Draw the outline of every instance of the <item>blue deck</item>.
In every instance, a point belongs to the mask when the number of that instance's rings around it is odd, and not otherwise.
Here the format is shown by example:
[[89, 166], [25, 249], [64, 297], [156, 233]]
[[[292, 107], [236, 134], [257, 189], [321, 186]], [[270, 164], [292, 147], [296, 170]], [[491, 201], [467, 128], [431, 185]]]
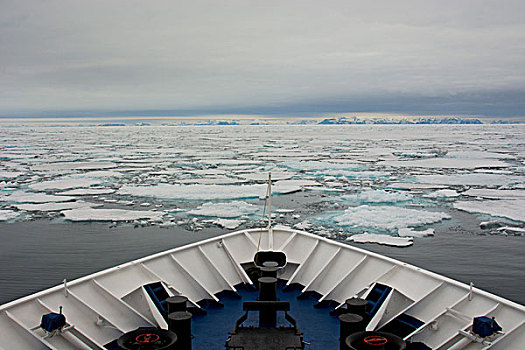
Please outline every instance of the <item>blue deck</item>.
[[[298, 298], [302, 287], [298, 286], [292, 286], [283, 290], [284, 282], [279, 280], [277, 288], [277, 298], [284, 301], [289, 301], [291, 306], [290, 315], [296, 319], [299, 329], [304, 335], [304, 340], [312, 344], [305, 349], [337, 349], [339, 345], [339, 323], [337, 317], [328, 315], [331, 309], [327, 307], [315, 308], [318, 298], [308, 295]], [[229, 332], [233, 330], [236, 320], [243, 314], [242, 301], [257, 300], [258, 291], [241, 285], [236, 288], [241, 298], [230, 293], [220, 293], [219, 298], [224, 307], [210, 306], [206, 307], [207, 315], [195, 315], [192, 319], [192, 332], [195, 336], [192, 344], [194, 349], [224, 350], [224, 346]], [[256, 324], [257, 313], [253, 313], [243, 325]], [[288, 325], [284, 318], [282, 313], [278, 313], [278, 324]]]

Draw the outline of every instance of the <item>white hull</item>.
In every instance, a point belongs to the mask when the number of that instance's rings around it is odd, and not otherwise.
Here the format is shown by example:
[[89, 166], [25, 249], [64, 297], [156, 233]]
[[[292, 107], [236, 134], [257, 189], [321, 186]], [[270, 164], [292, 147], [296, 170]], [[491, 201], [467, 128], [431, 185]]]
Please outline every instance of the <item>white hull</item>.
[[[145, 293], [143, 285], [160, 281], [171, 295], [184, 294], [194, 303], [203, 299], [217, 299], [215, 294], [224, 290], [234, 290], [239, 283], [252, 283], [241, 265], [253, 262], [261, 231], [256, 229], [235, 232], [146, 257], [75, 280], [0, 306], [0, 349], [104, 349], [103, 345], [140, 326], [166, 327], [165, 321]], [[422, 326], [405, 338], [423, 342], [434, 349], [521, 349], [525, 343], [525, 307], [476, 288], [386, 257], [311, 234], [286, 228], [275, 228], [261, 233], [260, 250], [277, 250], [286, 253], [288, 263], [280, 278], [304, 286], [303, 292], [314, 291], [321, 295], [320, 300], [333, 300], [340, 303], [355, 295], [364, 296], [376, 282], [391, 286], [393, 290], [367, 326], [369, 330], [377, 329], [404, 312], [424, 322]], [[462, 332], [469, 332], [473, 316], [494, 316], [504, 333], [485, 343], [473, 341]], [[49, 337], [39, 327], [42, 315], [51, 312], [58, 312], [60, 305], [70, 327], [58, 335]]]

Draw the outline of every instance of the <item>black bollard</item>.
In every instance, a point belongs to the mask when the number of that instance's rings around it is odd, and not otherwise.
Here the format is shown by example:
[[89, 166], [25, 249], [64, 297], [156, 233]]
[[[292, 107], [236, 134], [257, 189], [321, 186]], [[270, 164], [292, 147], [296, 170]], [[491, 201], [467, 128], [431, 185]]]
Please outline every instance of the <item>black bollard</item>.
[[340, 323], [340, 350], [347, 350], [351, 349], [346, 345], [346, 338], [350, 335], [357, 332], [363, 331], [365, 327], [363, 317], [359, 315], [350, 313], [346, 313], [338, 316]]
[[277, 279], [273, 277], [262, 277], [258, 279], [260, 291], [259, 294], [259, 300], [264, 301], [275, 301], [276, 299], [276, 293], [277, 295], [276, 289]]
[[369, 302], [365, 299], [353, 297], [354, 298], [347, 299], [345, 303], [346, 303], [347, 311], [349, 313], [356, 314], [366, 319], [366, 314], [368, 303]]
[[170, 314], [177, 311], [187, 311], [187, 304], [188, 298], [184, 296], [180, 295], [179, 296], [175, 296], [167, 298], [166, 300], [168, 307], [168, 314]]
[[174, 347], [178, 350], [191, 350], [191, 320], [192, 314], [186, 311], [176, 311], [168, 315], [168, 329], [176, 334], [178, 339]]

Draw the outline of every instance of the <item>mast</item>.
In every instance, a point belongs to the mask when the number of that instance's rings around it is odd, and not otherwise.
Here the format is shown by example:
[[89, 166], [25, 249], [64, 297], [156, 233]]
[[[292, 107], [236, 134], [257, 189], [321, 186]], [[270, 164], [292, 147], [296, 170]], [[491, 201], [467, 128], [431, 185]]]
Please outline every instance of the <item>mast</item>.
[[271, 228], [272, 223], [271, 212], [271, 190], [272, 192], [271, 185], [271, 172], [269, 172], [268, 177], [268, 188], [267, 192], [268, 208], [268, 230], [272, 229]]

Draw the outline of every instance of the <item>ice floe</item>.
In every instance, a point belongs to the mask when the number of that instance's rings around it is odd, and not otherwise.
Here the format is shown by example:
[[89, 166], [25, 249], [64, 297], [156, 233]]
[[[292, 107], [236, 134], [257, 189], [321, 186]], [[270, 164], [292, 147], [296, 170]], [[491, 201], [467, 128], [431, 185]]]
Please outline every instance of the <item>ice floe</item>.
[[217, 218], [219, 219], [213, 221], [213, 224], [220, 226], [224, 228], [232, 230], [235, 229], [241, 225], [245, 222], [244, 220]]
[[0, 171], [0, 179], [11, 179], [15, 178], [24, 174], [25, 173], [20, 172], [8, 171]]
[[347, 241], [350, 241], [358, 243], [373, 243], [392, 246], [405, 247], [413, 245], [413, 239], [410, 237], [395, 237], [382, 234], [366, 233], [361, 234], [355, 234], [347, 238]]
[[507, 185], [516, 182], [521, 182], [523, 179], [517, 176], [512, 176], [497, 174], [473, 173], [469, 173], [467, 174], [434, 175], [417, 175], [416, 178], [418, 182], [426, 184], [456, 185], [492, 186]]
[[363, 205], [356, 207], [348, 208], [341, 214], [334, 217], [333, 219], [337, 225], [350, 228], [368, 228], [392, 231], [402, 228], [409, 227], [416, 227], [441, 221], [441, 220], [451, 218], [447, 213], [391, 206], [375, 206]]
[[76, 188], [84, 188], [89, 187], [93, 185], [99, 185], [103, 182], [101, 180], [92, 178], [74, 177], [67, 176], [62, 178], [45, 181], [38, 183], [30, 184], [28, 187], [33, 190], [38, 191], [50, 190], [54, 189], [61, 190]]
[[423, 197], [428, 198], [452, 198], [460, 196], [460, 195], [457, 191], [449, 189], [441, 189], [443, 190], [438, 190], [434, 192], [424, 195], [423, 196]]
[[410, 228], [399, 228], [398, 231], [398, 236], [403, 237], [421, 237], [432, 236], [435, 234], [435, 230], [431, 228], [424, 230], [414, 230]]
[[511, 190], [489, 189], [470, 189], [462, 193], [462, 195], [485, 198], [488, 199], [525, 199], [525, 190]]
[[100, 204], [89, 203], [81, 201], [75, 202], [57, 202], [34, 204], [16, 204], [13, 206], [20, 210], [29, 211], [38, 211], [45, 212], [56, 211], [60, 211], [69, 209], [90, 208], [100, 206], [102, 205]]
[[56, 193], [57, 195], [62, 196], [75, 196], [96, 195], [100, 195], [111, 194], [115, 192], [115, 190], [110, 188], [82, 188], [80, 189], [74, 189], [60, 192]]
[[497, 217], [502, 217], [517, 221], [525, 222], [525, 199], [513, 199], [505, 200], [493, 200], [471, 201], [459, 201], [454, 204], [454, 208], [473, 213], [482, 213]]
[[303, 189], [307, 191], [329, 192], [344, 192], [344, 190], [342, 189], [329, 187], [319, 186], [305, 186]]
[[413, 196], [410, 194], [400, 192], [396, 192], [381, 190], [377, 190], [370, 189], [354, 194], [350, 194], [339, 197], [341, 199], [345, 201], [353, 202], [358, 203], [387, 203], [404, 202], [412, 200]]
[[106, 209], [82, 208], [81, 209], [63, 210], [60, 214], [64, 215], [65, 219], [71, 221], [132, 221], [144, 219], [157, 221], [161, 219], [164, 214], [163, 212], [149, 211], [141, 211], [118, 209]]
[[[268, 181], [268, 173], [266, 172], [255, 172], [251, 173], [243, 174], [236, 175], [240, 177], [248, 180], [261, 182]], [[273, 181], [280, 180], [285, 180], [290, 179], [296, 175], [295, 173], [287, 172], [275, 172], [271, 171], [271, 177]]]
[[20, 214], [20, 213], [15, 211], [9, 210], [0, 209], [0, 222], [11, 220], [17, 218]]
[[525, 228], [515, 227], [505, 226], [497, 229], [496, 231], [509, 235], [518, 235], [522, 236], [525, 235]]
[[[117, 193], [124, 195], [131, 195], [141, 197], [146, 197], [168, 199], [193, 200], [218, 200], [231, 199], [254, 198], [264, 198], [267, 188], [266, 184], [244, 185], [235, 186], [231, 185], [208, 185], [194, 184], [190, 185], [172, 184], [159, 184], [150, 186], [123, 185]], [[316, 184], [314, 181], [300, 180], [282, 180], [275, 183], [272, 187], [273, 194], [285, 194], [299, 191], [305, 186]]]
[[103, 169], [116, 168], [117, 164], [110, 162], [104, 162], [82, 161], [76, 161], [72, 162], [61, 162], [40, 164], [31, 166], [31, 171], [50, 171], [73, 170], [88, 170]]
[[461, 158], [455, 158], [448, 157], [444, 158], [435, 158], [411, 160], [392, 160], [380, 162], [379, 164], [385, 166], [398, 167], [421, 168], [457, 169], [466, 169], [489, 168], [498, 168], [511, 166], [510, 164], [501, 160], [480, 158], [481, 159]]
[[71, 201], [75, 200], [75, 197], [63, 195], [63, 196], [44, 194], [46, 193], [36, 193], [20, 191], [17, 191], [10, 194], [11, 195], [0, 196], [0, 201], [18, 203], [36, 203], [59, 202], [64, 202]]
[[205, 203], [198, 207], [198, 208], [187, 211], [187, 214], [191, 215], [212, 217], [231, 218], [240, 217], [246, 215], [253, 215], [258, 213], [262, 214], [261, 208], [255, 205], [241, 201], [231, 201], [233, 202], [219, 203]]

